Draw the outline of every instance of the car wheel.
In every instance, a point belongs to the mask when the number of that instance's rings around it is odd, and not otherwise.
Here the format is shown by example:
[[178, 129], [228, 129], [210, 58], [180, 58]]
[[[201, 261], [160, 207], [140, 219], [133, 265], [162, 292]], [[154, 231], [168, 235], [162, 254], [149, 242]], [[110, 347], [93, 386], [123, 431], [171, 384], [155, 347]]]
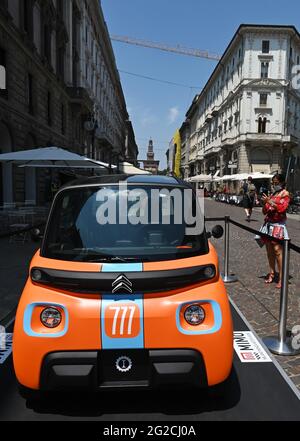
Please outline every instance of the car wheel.
[[26, 387], [20, 384], [18, 386], [19, 393], [23, 399], [24, 398], [26, 400], [30, 400], [30, 401], [34, 400], [35, 401], [40, 399], [41, 397], [41, 391], [39, 390], [34, 390]]
[[224, 399], [228, 395], [229, 387], [229, 379], [226, 379], [225, 381], [221, 383], [214, 386], [209, 387], [208, 390], [208, 394], [210, 398], [215, 399]]

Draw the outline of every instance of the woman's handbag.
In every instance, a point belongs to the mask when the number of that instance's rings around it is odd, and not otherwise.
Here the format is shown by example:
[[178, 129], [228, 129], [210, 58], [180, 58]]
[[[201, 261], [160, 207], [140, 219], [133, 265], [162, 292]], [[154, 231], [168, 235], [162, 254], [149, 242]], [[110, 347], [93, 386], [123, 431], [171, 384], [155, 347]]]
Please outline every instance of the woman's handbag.
[[[264, 223], [260, 229], [260, 232], [266, 234], [271, 237], [282, 240], [285, 238], [285, 226], [283, 225], [273, 225], [269, 223]], [[260, 247], [263, 247], [267, 239], [258, 235], [257, 234], [254, 238], [257, 243]]]
[[281, 240], [284, 239], [284, 227], [282, 226], [276, 225], [274, 226], [270, 226], [271, 234], [272, 237], [276, 238]]

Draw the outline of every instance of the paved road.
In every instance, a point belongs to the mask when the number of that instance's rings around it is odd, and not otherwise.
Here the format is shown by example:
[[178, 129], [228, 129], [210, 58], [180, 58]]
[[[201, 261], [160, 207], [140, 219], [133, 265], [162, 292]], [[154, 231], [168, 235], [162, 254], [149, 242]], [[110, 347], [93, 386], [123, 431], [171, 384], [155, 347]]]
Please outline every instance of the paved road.
[[[300, 421], [300, 402], [299, 397], [289, 385], [275, 364], [270, 361], [250, 363], [242, 363], [235, 353], [233, 369], [229, 379], [221, 387], [206, 389], [199, 391], [185, 389], [177, 390], [173, 388], [161, 391], [127, 391], [115, 392], [102, 391], [98, 394], [73, 393], [69, 394], [47, 394], [37, 400], [25, 400], [19, 395], [11, 364], [11, 358], [0, 370], [0, 421], [102, 421], [118, 422], [123, 421], [174, 421], [174, 424], [184, 421], [235, 421], [239, 420], [256, 421], [260, 420], [279, 421]], [[234, 323], [234, 329], [240, 333], [249, 330], [247, 326], [233, 306], [232, 311]]]
[[[227, 285], [228, 293], [249, 321], [260, 337], [271, 335], [277, 335], [279, 311], [280, 290], [275, 289], [275, 284], [269, 285], [264, 284], [264, 277], [268, 271], [267, 259], [265, 250], [259, 248], [254, 239], [252, 234], [231, 225], [230, 244], [230, 271], [238, 276], [239, 282]], [[300, 255], [292, 252], [290, 263], [289, 305], [288, 314], [288, 328], [292, 329], [293, 325], [300, 325]], [[237, 221], [249, 226], [245, 220], [244, 209], [217, 202], [207, 199], [205, 203], [205, 217], [220, 217], [228, 215]], [[281, 356], [276, 358], [296, 385], [300, 389], [300, 356], [288, 357]], [[288, 229], [290, 237], [295, 244], [300, 245], [300, 222], [293, 215], [288, 221]], [[260, 209], [255, 209], [250, 227], [258, 230], [264, 220]], [[221, 269], [223, 265], [224, 239], [220, 240], [213, 240], [221, 259]], [[212, 226], [214, 225], [208, 222], [207, 227]]]

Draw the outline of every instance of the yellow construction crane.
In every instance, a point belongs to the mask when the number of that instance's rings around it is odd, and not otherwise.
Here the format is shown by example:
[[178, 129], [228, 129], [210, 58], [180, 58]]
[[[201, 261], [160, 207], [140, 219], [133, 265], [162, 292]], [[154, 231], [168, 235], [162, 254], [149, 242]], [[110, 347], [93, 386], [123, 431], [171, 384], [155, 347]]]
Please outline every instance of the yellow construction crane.
[[111, 35], [111, 40], [133, 45], [151, 48], [174, 53], [190, 56], [218, 61], [221, 59], [221, 55], [210, 53], [208, 51], [190, 48], [185, 47], [180, 45], [173, 46], [169, 46], [165, 44], [143, 40], [133, 38], [125, 36]]

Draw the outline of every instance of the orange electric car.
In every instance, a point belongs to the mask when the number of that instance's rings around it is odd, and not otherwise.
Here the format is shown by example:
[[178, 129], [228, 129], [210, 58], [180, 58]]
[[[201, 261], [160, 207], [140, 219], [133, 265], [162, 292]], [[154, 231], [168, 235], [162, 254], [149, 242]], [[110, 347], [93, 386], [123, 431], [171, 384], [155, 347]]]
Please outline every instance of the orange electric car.
[[80, 179], [67, 185], [56, 194], [42, 239], [41, 247], [31, 261], [28, 279], [19, 303], [14, 328], [13, 357], [15, 372], [23, 391], [75, 390], [79, 389], [96, 390], [127, 387], [148, 388], [179, 384], [197, 387], [211, 386], [222, 382], [228, 377], [232, 367], [233, 351], [233, 330], [229, 301], [220, 275], [216, 251], [208, 239], [212, 235], [220, 238], [223, 229], [216, 226], [210, 234], [196, 221], [201, 208], [196, 193], [184, 182], [173, 177], [145, 175], [110, 175]]

